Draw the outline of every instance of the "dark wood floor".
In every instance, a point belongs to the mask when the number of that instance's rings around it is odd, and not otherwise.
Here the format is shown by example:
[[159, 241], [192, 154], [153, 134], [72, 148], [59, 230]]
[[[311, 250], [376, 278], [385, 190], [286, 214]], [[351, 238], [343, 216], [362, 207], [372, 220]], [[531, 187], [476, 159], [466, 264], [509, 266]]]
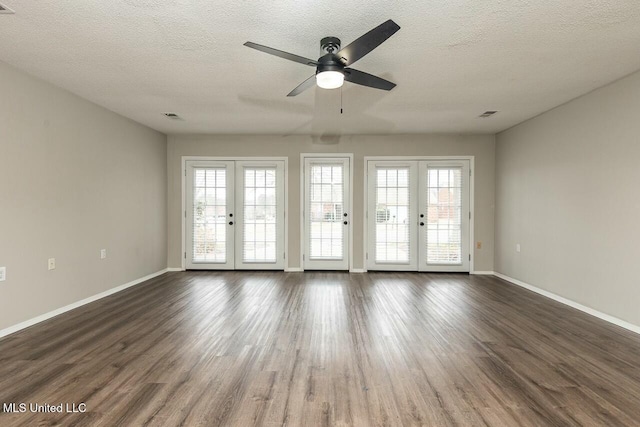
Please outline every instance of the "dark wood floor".
[[379, 273], [364, 274], [248, 272], [192, 272], [168, 274], [0, 340], [0, 403], [87, 403], [86, 414], [0, 413], [0, 425], [201, 426], [401, 426], [491, 425], [502, 426], [640, 425], [640, 336], [491, 277], [441, 274]]

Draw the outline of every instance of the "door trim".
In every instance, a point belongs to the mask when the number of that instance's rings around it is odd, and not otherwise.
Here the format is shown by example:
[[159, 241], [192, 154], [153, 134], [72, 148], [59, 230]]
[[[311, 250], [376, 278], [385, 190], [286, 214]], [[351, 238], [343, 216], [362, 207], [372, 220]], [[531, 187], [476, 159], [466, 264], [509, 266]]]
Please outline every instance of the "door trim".
[[305, 183], [305, 159], [330, 158], [349, 158], [349, 195], [348, 200], [351, 213], [351, 219], [348, 234], [348, 257], [349, 255], [348, 266], [349, 272], [354, 272], [353, 261], [353, 230], [354, 226], [353, 205], [353, 186], [354, 162], [354, 153], [300, 153], [300, 211], [299, 215], [300, 225], [300, 236], [302, 236], [300, 250], [300, 256], [299, 261], [300, 269], [295, 271], [304, 271], [304, 257], [306, 248], [305, 223], [304, 213], [305, 203], [305, 195], [304, 191]]
[[288, 157], [241, 157], [225, 156], [221, 157], [211, 156], [181, 156], [181, 250], [181, 267], [183, 271], [186, 270], [186, 185], [187, 161], [284, 161], [284, 237], [285, 271], [289, 269], [288, 232], [289, 205], [288, 188], [289, 183], [288, 174]]
[[368, 227], [367, 219], [368, 211], [368, 177], [369, 161], [434, 161], [438, 160], [443, 161], [449, 160], [453, 161], [468, 160], [470, 169], [469, 192], [469, 207], [471, 215], [469, 223], [469, 252], [471, 256], [469, 263], [469, 275], [475, 272], [474, 267], [475, 255], [474, 251], [475, 231], [475, 156], [364, 156], [364, 190], [363, 229], [363, 260], [364, 272], [366, 272], [368, 263], [367, 257], [369, 244]]

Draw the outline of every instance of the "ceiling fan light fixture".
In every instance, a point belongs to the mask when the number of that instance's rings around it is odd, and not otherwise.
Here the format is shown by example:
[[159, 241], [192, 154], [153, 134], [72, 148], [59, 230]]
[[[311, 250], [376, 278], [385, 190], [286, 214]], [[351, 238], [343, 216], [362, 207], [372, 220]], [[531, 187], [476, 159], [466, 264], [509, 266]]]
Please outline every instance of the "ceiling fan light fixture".
[[344, 82], [344, 74], [339, 71], [323, 71], [316, 74], [316, 82], [319, 87], [325, 89], [334, 89], [338, 88], [342, 86]]

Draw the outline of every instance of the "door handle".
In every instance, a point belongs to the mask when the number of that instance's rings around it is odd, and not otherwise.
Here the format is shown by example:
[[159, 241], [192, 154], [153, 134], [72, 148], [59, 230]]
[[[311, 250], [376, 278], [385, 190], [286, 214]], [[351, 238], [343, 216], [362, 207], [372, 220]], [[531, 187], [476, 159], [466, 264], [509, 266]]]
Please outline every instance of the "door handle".
[[235, 222], [231, 221], [230, 220], [229, 225], [233, 225], [234, 223]]
[[343, 224], [346, 225], [349, 223], [346, 221], [344, 221]]
[[420, 222], [419, 226], [420, 224], [420, 226], [424, 226], [424, 222]]

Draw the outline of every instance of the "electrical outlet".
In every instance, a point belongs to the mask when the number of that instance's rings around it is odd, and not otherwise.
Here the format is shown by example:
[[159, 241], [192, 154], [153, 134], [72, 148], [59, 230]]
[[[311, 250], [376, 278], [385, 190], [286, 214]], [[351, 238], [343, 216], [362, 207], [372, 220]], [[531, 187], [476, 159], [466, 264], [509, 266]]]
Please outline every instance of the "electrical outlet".
[[100, 252], [100, 259], [106, 259], [107, 257], [107, 250], [105, 249], [101, 249]]
[[55, 258], [51, 258], [49, 259], [48, 260], [48, 270], [54, 270], [56, 267], [56, 262]]
[[482, 242], [478, 241], [476, 244], [476, 249], [480, 249], [478, 250], [482, 249]]
[[516, 252], [520, 253], [521, 251], [521, 246], [518, 242], [518, 244], [516, 244]]
[[5, 281], [6, 279], [6, 267], [0, 267], [0, 281]]

